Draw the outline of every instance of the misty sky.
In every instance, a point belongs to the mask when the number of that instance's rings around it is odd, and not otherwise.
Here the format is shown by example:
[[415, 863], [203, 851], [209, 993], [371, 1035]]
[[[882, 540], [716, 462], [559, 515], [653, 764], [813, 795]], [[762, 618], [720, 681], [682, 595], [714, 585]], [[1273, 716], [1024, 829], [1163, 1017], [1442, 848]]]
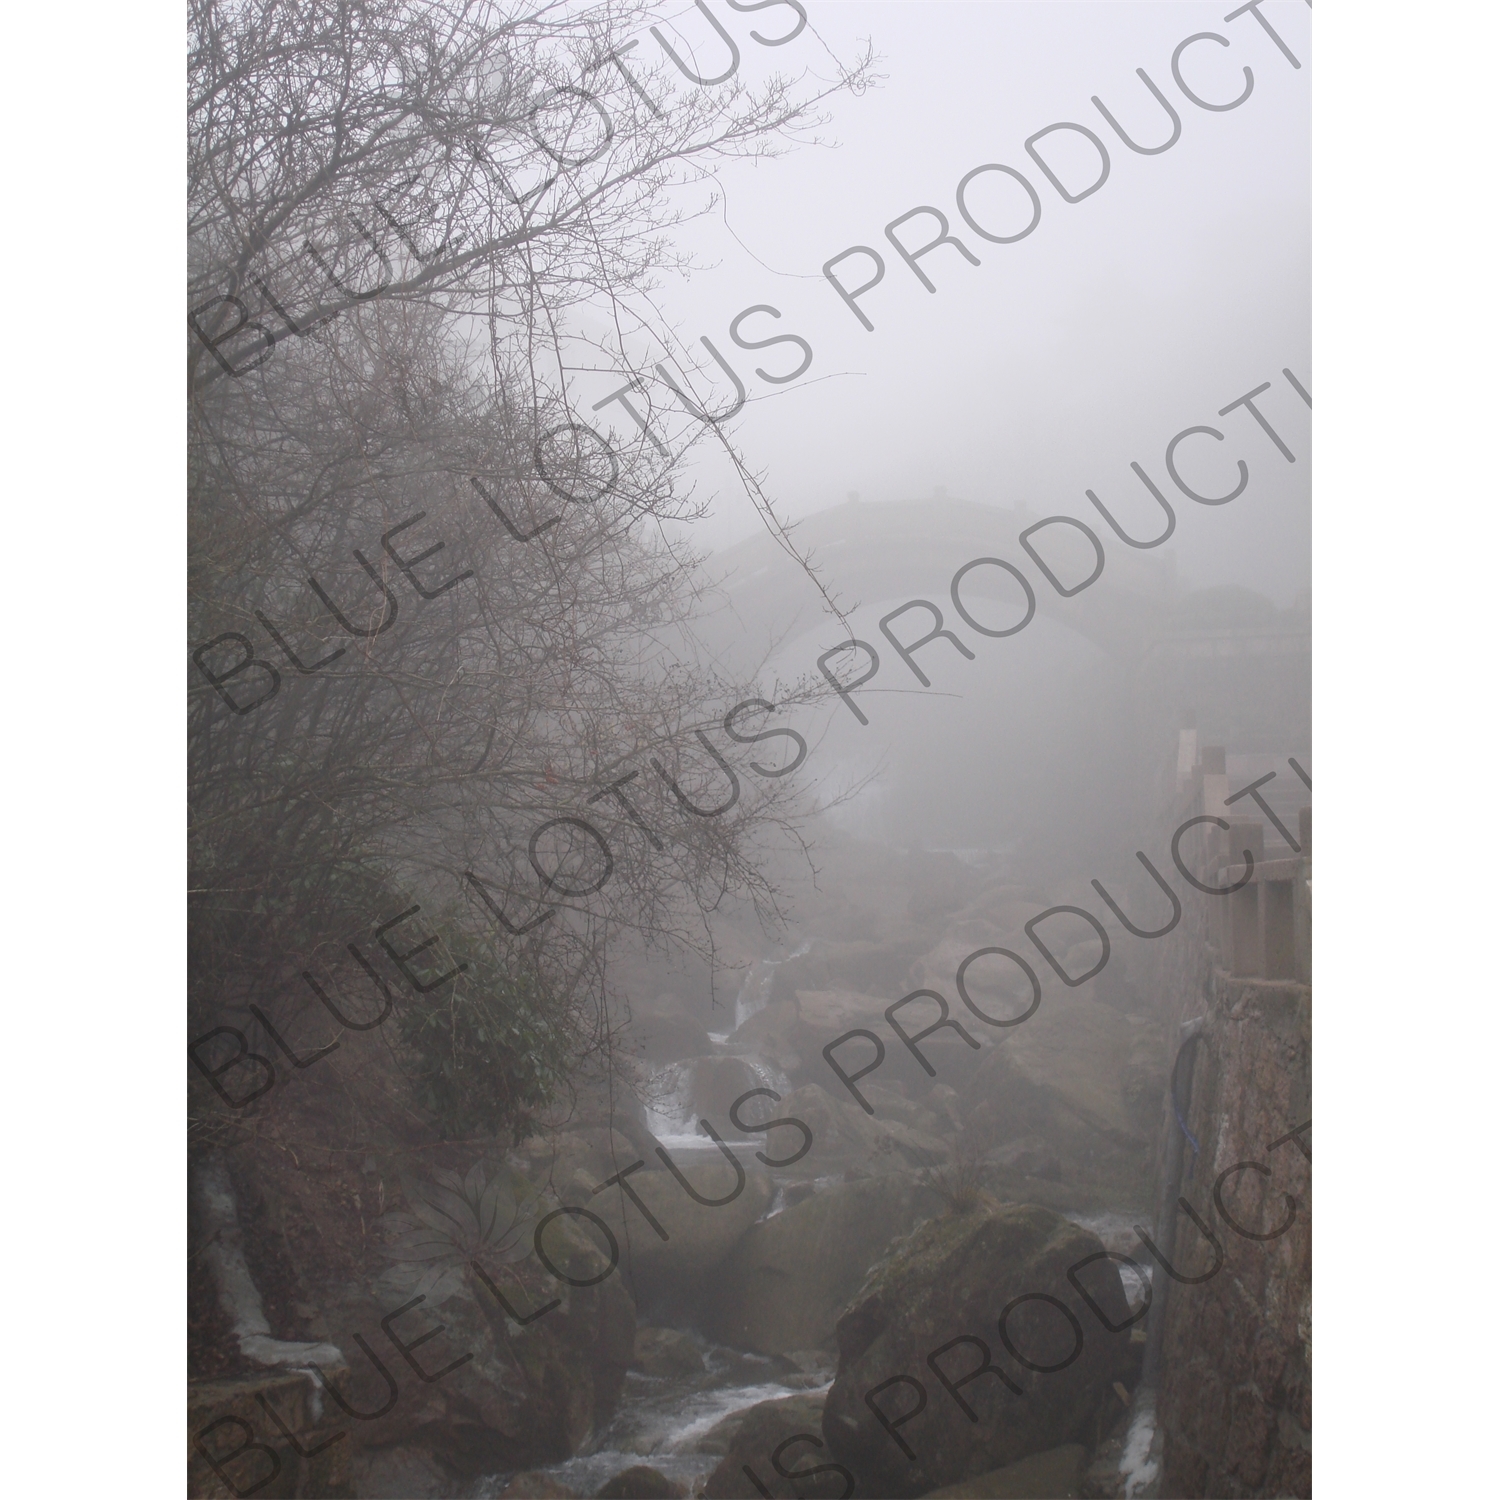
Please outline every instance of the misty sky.
[[[870, 37], [887, 81], [859, 98], [838, 97], [825, 135], [837, 148], [800, 147], [776, 162], [732, 165], [719, 174], [722, 208], [676, 234], [707, 269], [663, 287], [657, 302], [686, 343], [707, 334], [747, 381], [751, 399], [732, 430], [778, 506], [793, 518], [842, 503], [852, 490], [865, 501], [920, 499], [942, 485], [951, 497], [1075, 515], [1103, 529], [1083, 490], [1091, 487], [1137, 535], [1154, 535], [1161, 515], [1128, 468], [1137, 459], [1178, 508], [1179, 526], [1167, 548], [1190, 584], [1245, 583], [1285, 606], [1309, 583], [1309, 412], [1279, 373], [1287, 365], [1310, 387], [1309, 205], [1310, 10], [1299, 0], [1268, 0], [1265, 13], [1304, 66], [1295, 70], [1249, 14], [1224, 22], [1229, 6], [1187, 4], [811, 3], [809, 29], [784, 49], [759, 48], [748, 33], [781, 36], [795, 21], [786, 6], [738, 16], [717, 0], [712, 8], [742, 47], [744, 77], [778, 66], [832, 74], [827, 49], [849, 61]], [[1010, 246], [985, 242], [962, 222], [954, 197], [961, 177], [987, 162], [1018, 168], [1036, 187], [1043, 211], [1035, 232]], [[1067, 204], [1024, 151], [1026, 137], [1064, 120], [1088, 126], [1109, 149], [1109, 180], [1080, 203]], [[718, 548], [754, 534], [761, 526], [725, 464], [703, 445], [691, 475], [716, 501], [694, 540]], [[918, 260], [938, 290], [929, 294], [884, 236], [885, 225], [920, 204], [940, 208], [979, 266], [946, 244]], [[878, 248], [887, 263], [884, 280], [858, 302], [876, 327], [868, 333], [821, 275], [823, 262], [857, 243]], [[1180, 472], [1206, 494], [1232, 487], [1236, 457], [1250, 465], [1251, 483], [1240, 499], [1219, 508], [1193, 504], [1171, 487], [1162, 459], [1168, 439], [1190, 425], [1216, 426], [1227, 441], [1198, 436], [1183, 444]], [[969, 209], [991, 233], [1016, 233], [1032, 216], [1024, 188], [993, 172], [970, 188]], [[781, 311], [746, 321], [747, 339], [794, 332], [812, 345], [814, 363], [798, 381], [777, 387], [753, 375], [796, 368], [794, 345], [747, 353], [729, 342], [729, 320], [756, 302]], [[1099, 157], [1080, 135], [1059, 131], [1037, 146], [1073, 192], [1097, 178]], [[1135, 71], [1143, 67], [1182, 118], [1181, 139], [1161, 156], [1128, 151], [1090, 101], [1096, 93], [1137, 142], [1159, 145], [1171, 127]], [[1215, 113], [1192, 104], [1172, 80], [1172, 49], [1195, 32], [1218, 32], [1232, 44], [1194, 43], [1180, 64], [1189, 86], [1216, 103], [1237, 97], [1251, 68], [1254, 90], [1241, 107]], [[1298, 459], [1289, 466], [1246, 411], [1217, 411], [1265, 380], [1273, 386], [1258, 403]], [[679, 34], [699, 40], [703, 71], [722, 65], [723, 45], [685, 5]], [[921, 215], [897, 231], [913, 249], [936, 235], [936, 221]], [[870, 275], [870, 262], [855, 256], [838, 271], [852, 288]]]

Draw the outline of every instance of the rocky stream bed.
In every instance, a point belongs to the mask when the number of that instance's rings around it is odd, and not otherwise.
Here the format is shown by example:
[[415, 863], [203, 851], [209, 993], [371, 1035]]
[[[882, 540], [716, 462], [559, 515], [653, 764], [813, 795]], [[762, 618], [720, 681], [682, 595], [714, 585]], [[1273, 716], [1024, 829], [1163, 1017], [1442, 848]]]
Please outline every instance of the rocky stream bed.
[[[291, 1441], [269, 1494], [389, 1497], [620, 1495], [1115, 1495], [1140, 1358], [1142, 1285], [1124, 1257], [1142, 1258], [1133, 1228], [1150, 1214], [1151, 1146], [1161, 1111], [1165, 1048], [1158, 1024], [1111, 964], [1111, 989], [1065, 983], [1039, 964], [1034, 994], [1005, 953], [1024, 950], [1023, 924], [1046, 896], [929, 856], [906, 884], [905, 915], [877, 923], [835, 904], [807, 934], [747, 958], [733, 1003], [708, 1012], [646, 970], [635, 976], [625, 1060], [510, 1152], [434, 1157], [425, 1176], [373, 1151], [356, 1169], [332, 1162], [318, 1203], [302, 1197], [309, 1168], [292, 1150], [245, 1158], [223, 1180], [240, 1184], [249, 1270], [271, 1298], [260, 1318], [273, 1336], [343, 1353], [348, 1370], [319, 1372], [290, 1355], [257, 1385], [244, 1361], [195, 1386], [195, 1432], [221, 1417], [264, 1429], [268, 1393]], [[1095, 961], [1096, 939], [1053, 940], [1066, 973], [1081, 974]], [[220, 1477], [254, 1482], [251, 1460], [219, 1451]], [[192, 1493], [225, 1493], [191, 1448]], [[285, 1227], [318, 1212], [327, 1230], [299, 1243]], [[546, 1268], [532, 1248], [535, 1225], [545, 1224]]]

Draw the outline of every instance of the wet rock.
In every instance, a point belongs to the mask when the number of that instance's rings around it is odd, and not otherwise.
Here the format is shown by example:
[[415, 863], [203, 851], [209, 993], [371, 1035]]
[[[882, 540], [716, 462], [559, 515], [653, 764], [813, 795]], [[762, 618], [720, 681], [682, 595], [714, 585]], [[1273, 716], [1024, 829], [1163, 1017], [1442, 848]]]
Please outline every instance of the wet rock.
[[790, 1350], [782, 1357], [800, 1373], [810, 1377], [816, 1377], [819, 1384], [828, 1384], [835, 1374], [835, 1364], [828, 1350], [821, 1348]]
[[[719, 1265], [755, 1221], [769, 1208], [774, 1190], [769, 1173], [753, 1161], [742, 1169], [745, 1183], [736, 1194], [736, 1172], [718, 1150], [707, 1153], [671, 1153], [681, 1174], [706, 1203], [695, 1201], [670, 1170], [639, 1170], [591, 1199], [590, 1209], [610, 1224], [621, 1248], [621, 1263], [638, 1289], [654, 1291], [676, 1279], [698, 1277]], [[645, 1206], [645, 1214], [625, 1192], [628, 1186]], [[649, 1213], [667, 1236], [664, 1241], [645, 1215]]]
[[1165, 1085], [1165, 1053], [1158, 1026], [1070, 994], [1045, 993], [1038, 1013], [1003, 1042], [991, 1048], [960, 1098], [970, 1147], [985, 1155], [1025, 1137], [1038, 1137], [1059, 1161], [1060, 1179], [1116, 1203], [1149, 1199], [1149, 1157]]
[[513, 1477], [504, 1489], [500, 1491], [497, 1500], [579, 1500], [577, 1492], [546, 1472], [524, 1472]]
[[720, 1136], [730, 1140], [750, 1138], [731, 1122], [730, 1109], [734, 1102], [748, 1091], [764, 1086], [764, 1078], [745, 1058], [730, 1055], [697, 1058], [679, 1066], [688, 1072], [687, 1105], [697, 1117], [708, 1119]]
[[[927, 1221], [875, 1268], [838, 1324], [839, 1370], [825, 1407], [824, 1434], [834, 1455], [857, 1474], [861, 1493], [912, 1497], [1084, 1438], [1090, 1432], [1114, 1378], [1132, 1366], [1128, 1331], [1111, 1336], [1068, 1280], [1066, 1271], [1102, 1249], [1098, 1238], [1052, 1212], [1033, 1205], [1013, 1205]], [[1115, 1264], [1103, 1259], [1079, 1268], [1078, 1277], [1110, 1322], [1123, 1323], [1129, 1314]], [[978, 1420], [973, 1422], [926, 1364], [932, 1354], [954, 1380], [982, 1366], [983, 1351], [1024, 1393], [1018, 1397], [991, 1373], [962, 1386], [959, 1392]], [[907, 1457], [865, 1401], [869, 1392], [890, 1421], [916, 1412], [895, 1430], [914, 1456]], [[1014, 1356], [998, 1336], [997, 1323], [1003, 1313]], [[1045, 1374], [1021, 1362], [1059, 1368]], [[949, 1347], [959, 1337], [983, 1341]], [[904, 1381], [875, 1390], [898, 1375]]]
[[872, 1081], [867, 1084], [861, 1080], [861, 1092], [873, 1107], [879, 1120], [898, 1122], [928, 1135], [936, 1135], [941, 1129], [943, 1123], [933, 1111], [911, 1100], [894, 1088]]
[[944, 1165], [952, 1156], [952, 1142], [894, 1118], [867, 1114], [851, 1101], [841, 1100], [819, 1085], [811, 1082], [800, 1087], [775, 1106], [777, 1115], [801, 1119], [813, 1134], [814, 1149], [791, 1170], [823, 1176], [854, 1163], [862, 1174], [872, 1176], [915, 1171]]
[[764, 1354], [787, 1354], [821, 1344], [832, 1345], [836, 1322], [872, 1267], [888, 1250], [893, 1239], [910, 1231], [921, 1218], [940, 1212], [943, 1203], [937, 1192], [900, 1176], [891, 1175], [832, 1185], [754, 1227], [720, 1268], [717, 1293], [708, 1308], [709, 1332], [728, 1343]]
[[[781, 991], [776, 999], [732, 1034], [732, 1044], [752, 1049], [784, 1070], [793, 1082], [827, 1082], [831, 1077], [822, 1049], [855, 1030], [869, 1030], [881, 1038], [887, 1052], [877, 1081], [883, 1086], [905, 1085], [913, 1101], [926, 1093], [933, 1079], [892, 1035], [885, 1014], [892, 1004], [912, 989], [904, 978], [882, 993], [874, 993], [845, 984]], [[974, 1070], [978, 1056], [956, 1033], [946, 1029], [923, 1040], [920, 1047], [942, 1077], [961, 1084]], [[897, 1015], [908, 1032], [917, 1033], [939, 1014], [934, 1002], [920, 998]], [[861, 1063], [868, 1058], [870, 1043], [861, 1039], [845, 1040], [839, 1054], [847, 1067], [857, 1065], [847, 1060], [857, 1055]]]
[[1080, 1485], [1088, 1453], [1084, 1446], [1073, 1444], [1034, 1455], [1006, 1467], [928, 1492], [927, 1500], [1070, 1500], [1081, 1493]]
[[801, 1030], [800, 1006], [793, 997], [771, 1002], [747, 1020], [731, 1034], [729, 1041], [731, 1046], [751, 1049], [783, 1069], [797, 1067], [801, 1061], [801, 1050], [807, 1045], [807, 1037]]
[[[970, 1025], [969, 1013], [955, 992], [955, 975], [967, 957], [982, 947], [1005, 947], [1021, 953], [1035, 966], [1037, 957], [1022, 935], [1019, 923], [1013, 930], [981, 920], [967, 919], [948, 926], [939, 942], [914, 960], [911, 970], [911, 984], [935, 988], [949, 995], [954, 1004], [955, 1017]], [[977, 1006], [986, 1013], [1001, 1017], [1018, 1014], [1030, 1004], [1032, 994], [1029, 981], [1013, 963], [996, 956], [977, 961], [966, 972], [965, 984]]]
[[798, 990], [794, 996], [798, 1021], [808, 1047], [815, 1051], [838, 1036], [853, 1028], [873, 1028], [884, 1023], [884, 1012], [892, 1002], [853, 989], [831, 988], [818, 990]]
[[[760, 1494], [744, 1471], [748, 1464], [768, 1490], [785, 1485], [787, 1470], [806, 1471], [829, 1461], [822, 1440], [823, 1393], [795, 1395], [758, 1404], [718, 1425], [704, 1438], [704, 1451], [715, 1451], [713, 1444], [718, 1444], [725, 1455], [707, 1479], [703, 1493], [707, 1500], [753, 1500]], [[845, 1490], [841, 1477], [833, 1472], [813, 1480], [803, 1479], [798, 1490], [805, 1497], [838, 1496]], [[804, 1441], [792, 1443], [799, 1435]]]
[[657, 1470], [648, 1466], [640, 1465], [627, 1469], [614, 1476], [597, 1492], [598, 1500], [681, 1500], [690, 1493], [685, 1486], [668, 1478]]
[[789, 960], [777, 968], [770, 997], [773, 1002], [791, 998], [798, 990], [823, 991], [840, 987], [870, 995], [887, 995], [881, 1005], [887, 1005], [905, 993], [912, 961], [931, 946], [931, 932], [910, 923], [886, 923], [887, 928], [896, 929], [883, 941], [818, 942], [809, 953]]
[[[348, 1426], [334, 1403], [322, 1397], [308, 1373], [269, 1369], [254, 1375], [188, 1383], [188, 1495], [216, 1497], [225, 1493], [225, 1481], [246, 1492], [271, 1478], [276, 1482], [260, 1493], [281, 1494], [338, 1495], [349, 1493], [351, 1462], [349, 1442], [335, 1439]], [[242, 1450], [242, 1440], [247, 1429], [275, 1451], [280, 1472], [272, 1475], [272, 1460], [258, 1450]], [[298, 1451], [269, 1425], [262, 1399], [275, 1411], [303, 1452]], [[348, 1369], [333, 1367], [327, 1374], [346, 1398], [350, 1387]], [[207, 1456], [217, 1460], [224, 1474], [217, 1476]]]
[[670, 1377], [699, 1374], [704, 1370], [704, 1350], [691, 1334], [675, 1329], [644, 1326], [636, 1328], [634, 1368], [645, 1374], [658, 1377]]
[[[1048, 999], [1027, 1025], [1017, 1028], [1006, 1047], [1012, 1065], [1032, 1083], [1043, 1088], [1101, 1134], [1129, 1141], [1143, 1141], [1147, 1136], [1127, 1106], [1124, 1088], [1126, 1062], [1155, 1039], [1142, 1034], [1153, 1029], [1134, 1026], [1123, 1016], [1110, 1008], [1071, 995]], [[1158, 1063], [1157, 1105], [1165, 1083], [1163, 1064]]]
[[391, 1448], [357, 1450], [352, 1463], [353, 1493], [365, 1500], [438, 1500], [452, 1493], [455, 1485], [455, 1476], [424, 1447], [399, 1446]]
[[[561, 1285], [531, 1254], [517, 1264], [501, 1265], [492, 1257], [486, 1273], [517, 1313], [525, 1317], [557, 1298], [557, 1307], [523, 1327], [514, 1322], [467, 1262], [396, 1267], [377, 1283], [352, 1286], [326, 1313], [335, 1342], [350, 1354], [352, 1408], [373, 1414], [389, 1401], [389, 1410], [359, 1424], [360, 1439], [369, 1445], [426, 1447], [464, 1475], [532, 1466], [567, 1459], [615, 1411], [633, 1353], [634, 1306], [619, 1274], [608, 1274], [610, 1260], [573, 1218], [554, 1219], [545, 1232], [546, 1250], [560, 1273], [581, 1282], [604, 1276], [595, 1286]], [[405, 1378], [407, 1370], [380, 1333], [381, 1320], [405, 1304], [405, 1311], [389, 1326], [408, 1345], [441, 1328], [412, 1355], [432, 1379]], [[384, 1377], [355, 1341], [358, 1332], [392, 1373]]]
[[1024, 1136], [988, 1153], [986, 1160], [1029, 1176], [1055, 1181], [1062, 1177], [1061, 1164], [1057, 1156], [1039, 1136]]
[[706, 1027], [695, 1018], [683, 1015], [644, 1016], [632, 1022], [626, 1031], [625, 1045], [634, 1045], [646, 1059], [654, 1063], [665, 1064], [708, 1054], [712, 1044]]

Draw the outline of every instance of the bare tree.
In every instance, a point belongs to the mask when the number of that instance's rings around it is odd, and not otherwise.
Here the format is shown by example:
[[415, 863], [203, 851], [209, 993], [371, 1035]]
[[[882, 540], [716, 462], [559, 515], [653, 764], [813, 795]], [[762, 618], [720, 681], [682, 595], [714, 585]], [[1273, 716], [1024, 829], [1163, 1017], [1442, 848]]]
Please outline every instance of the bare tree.
[[[372, 928], [418, 906], [410, 927], [380, 942], [410, 986], [402, 1037], [486, 1038], [497, 1121], [518, 1122], [547, 1092], [536, 1072], [607, 1042], [597, 992], [601, 947], [612, 930], [705, 942], [705, 917], [728, 893], [748, 894], [769, 917], [776, 901], [755, 854], [765, 831], [796, 832], [798, 804], [784, 773], [797, 757], [738, 748], [777, 719], [754, 683], [724, 681], [694, 653], [690, 626], [702, 583], [672, 527], [696, 513], [674, 484], [678, 457], [641, 433], [621, 444], [581, 422], [566, 401], [567, 310], [582, 301], [640, 321], [635, 297], [670, 260], [668, 189], [730, 154], [765, 153], [814, 122], [824, 86], [671, 90], [658, 72], [631, 73], [625, 35], [647, 12], [611, 3], [586, 11], [386, 0], [378, 4], [195, 4], [190, 192], [190, 747], [193, 997], [205, 1024], [235, 1007], [284, 1003], [289, 988], [358, 976]], [[720, 427], [688, 409], [686, 437]]]

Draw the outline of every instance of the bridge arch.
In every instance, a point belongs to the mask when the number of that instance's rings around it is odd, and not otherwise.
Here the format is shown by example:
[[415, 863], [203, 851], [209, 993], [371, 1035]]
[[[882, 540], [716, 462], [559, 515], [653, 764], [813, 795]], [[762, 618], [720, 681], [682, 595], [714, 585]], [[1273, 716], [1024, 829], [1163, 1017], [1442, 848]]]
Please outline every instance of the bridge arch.
[[[1172, 559], [1125, 551], [1094, 527], [1105, 562], [1096, 580], [1068, 598], [1059, 593], [1019, 539], [1045, 516], [1023, 508], [1004, 508], [951, 499], [872, 503], [852, 501], [804, 518], [793, 533], [798, 548], [811, 553], [825, 587], [850, 614], [861, 603], [900, 598], [929, 598], [943, 610], [947, 627], [964, 633], [965, 623], [954, 616], [948, 586], [961, 567], [980, 557], [998, 557], [1024, 574], [1036, 597], [1037, 613], [1071, 629], [1123, 664], [1138, 664], [1168, 616], [1173, 586]], [[822, 625], [827, 646], [836, 644], [845, 634], [806, 575], [772, 536], [758, 536], [712, 555], [707, 566], [719, 583], [724, 603], [700, 624], [700, 634], [708, 645], [737, 657], [746, 649], [762, 655], [770, 646]], [[975, 568], [963, 578], [964, 601], [1016, 599], [1015, 581], [1001, 569]], [[1046, 558], [1051, 542], [1038, 533], [1031, 542]]]

